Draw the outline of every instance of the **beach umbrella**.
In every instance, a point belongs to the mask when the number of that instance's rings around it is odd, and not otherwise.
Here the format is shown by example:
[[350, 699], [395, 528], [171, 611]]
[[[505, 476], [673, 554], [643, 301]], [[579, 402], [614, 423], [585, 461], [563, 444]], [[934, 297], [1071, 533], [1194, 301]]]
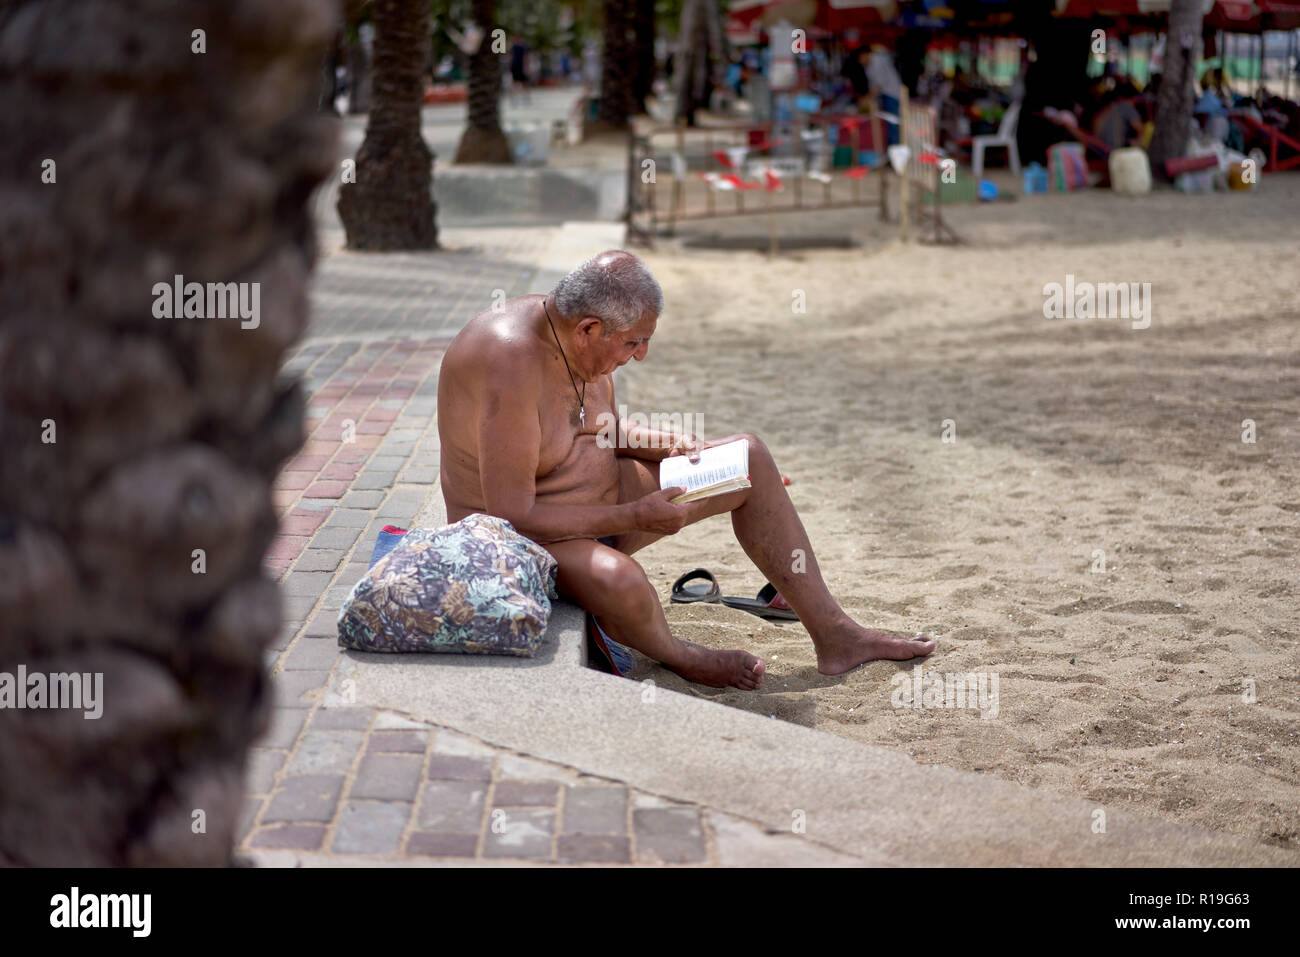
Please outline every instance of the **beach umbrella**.
[[898, 15], [897, 0], [735, 0], [728, 9], [729, 17], [739, 25], [772, 27], [783, 19], [795, 27], [807, 29], [813, 27], [834, 33], [849, 29], [884, 25], [893, 21]]

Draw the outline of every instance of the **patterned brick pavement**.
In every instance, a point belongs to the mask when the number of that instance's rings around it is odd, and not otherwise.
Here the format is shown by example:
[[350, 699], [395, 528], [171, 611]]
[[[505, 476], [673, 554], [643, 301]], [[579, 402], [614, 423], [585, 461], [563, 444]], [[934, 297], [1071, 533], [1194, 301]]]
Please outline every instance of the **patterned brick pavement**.
[[378, 859], [448, 859], [576, 864], [711, 864], [717, 861], [701, 807], [671, 802], [554, 764], [493, 747], [450, 729], [434, 728], [386, 711], [281, 707], [269, 735], [253, 750], [248, 773], [248, 799], [241, 824], [241, 850], [257, 859], [261, 852], [283, 850], [369, 856]]

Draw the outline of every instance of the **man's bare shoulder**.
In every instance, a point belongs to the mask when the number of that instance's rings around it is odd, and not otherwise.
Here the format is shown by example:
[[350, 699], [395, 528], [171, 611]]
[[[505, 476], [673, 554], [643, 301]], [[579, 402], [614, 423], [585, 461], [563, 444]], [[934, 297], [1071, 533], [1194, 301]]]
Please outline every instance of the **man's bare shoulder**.
[[488, 309], [474, 317], [457, 335], [448, 347], [442, 366], [442, 374], [466, 385], [512, 383], [517, 387], [540, 380], [543, 366], [542, 353], [529, 325], [528, 306], [532, 300], [540, 301], [541, 296], [529, 296], [505, 302], [505, 309]]

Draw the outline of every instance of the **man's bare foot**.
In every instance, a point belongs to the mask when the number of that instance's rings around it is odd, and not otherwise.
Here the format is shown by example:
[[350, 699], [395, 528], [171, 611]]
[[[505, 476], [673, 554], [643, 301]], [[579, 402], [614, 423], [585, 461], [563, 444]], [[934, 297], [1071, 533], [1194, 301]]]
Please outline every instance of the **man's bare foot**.
[[936, 646], [934, 638], [901, 636], [886, 632], [867, 629], [850, 622], [845, 628], [815, 643], [818, 662], [818, 671], [824, 675], [837, 675], [845, 673], [863, 663], [875, 660], [905, 660], [930, 654]]
[[665, 665], [687, 680], [712, 687], [735, 687], [744, 690], [755, 690], [761, 685], [765, 671], [765, 663], [754, 655], [738, 650], [716, 651], [685, 641], [679, 641], [682, 651], [680, 659]]

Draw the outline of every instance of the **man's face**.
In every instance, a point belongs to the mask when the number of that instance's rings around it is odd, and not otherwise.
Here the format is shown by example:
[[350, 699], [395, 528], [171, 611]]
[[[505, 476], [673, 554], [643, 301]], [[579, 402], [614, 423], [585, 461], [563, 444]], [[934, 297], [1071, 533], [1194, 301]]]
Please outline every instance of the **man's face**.
[[593, 337], [591, 357], [593, 370], [596, 376], [609, 374], [632, 359], [643, 360], [648, 352], [648, 346], [657, 324], [657, 316], [647, 315], [627, 329], [607, 331], [605, 335]]

